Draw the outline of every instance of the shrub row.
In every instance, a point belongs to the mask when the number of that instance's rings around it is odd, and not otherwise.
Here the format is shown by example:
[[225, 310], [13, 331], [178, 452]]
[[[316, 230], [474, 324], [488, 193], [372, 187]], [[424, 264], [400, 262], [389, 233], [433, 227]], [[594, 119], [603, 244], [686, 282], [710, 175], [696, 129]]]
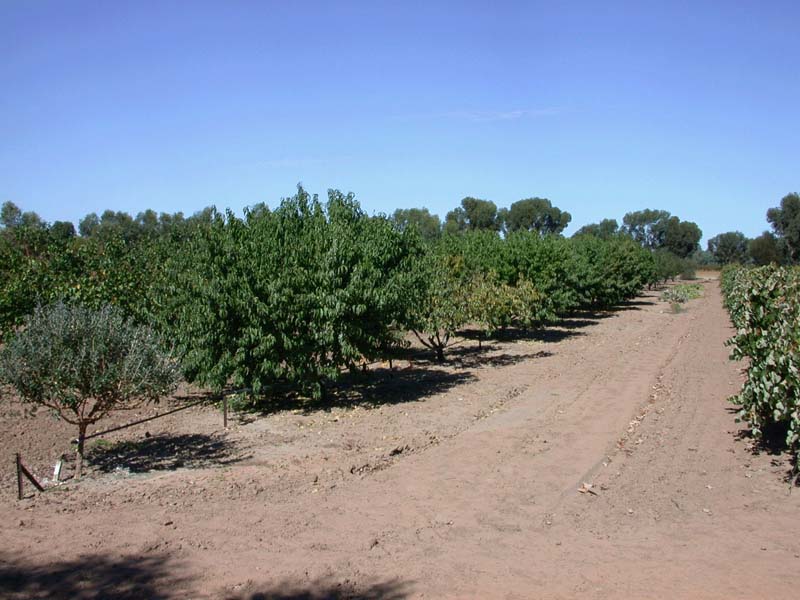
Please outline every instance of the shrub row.
[[158, 235], [134, 240], [110, 237], [61, 240], [5, 230], [0, 238], [0, 332], [9, 333], [38, 305], [61, 300], [94, 308], [112, 304], [134, 322], [151, 325], [173, 343], [187, 380], [220, 390], [228, 384], [262, 393], [280, 383], [316, 396], [323, 394], [325, 383], [338, 378], [343, 371], [356, 369], [363, 361], [390, 357], [410, 330], [441, 359], [452, 335], [467, 324], [477, 325], [486, 335], [505, 327], [538, 327], [577, 309], [610, 307], [630, 298], [661, 277], [655, 256], [627, 237], [600, 239], [585, 235], [571, 240], [521, 230], [502, 237], [496, 232], [481, 231], [447, 235], [435, 242], [425, 242], [414, 228], [400, 230], [385, 217], [366, 215], [352, 196], [332, 191], [325, 203], [301, 189], [272, 212], [262, 204], [241, 217], [207, 210], [201, 219], [188, 220]]
[[725, 304], [738, 333], [727, 342], [733, 349], [732, 358], [738, 360], [749, 359], [746, 380], [740, 393], [730, 400], [740, 406], [739, 417], [749, 423], [756, 437], [761, 439], [767, 430], [774, 427], [786, 428], [786, 445], [797, 454], [800, 437], [800, 270], [796, 268], [766, 266], [757, 268], [729, 267], [722, 271], [722, 286]]

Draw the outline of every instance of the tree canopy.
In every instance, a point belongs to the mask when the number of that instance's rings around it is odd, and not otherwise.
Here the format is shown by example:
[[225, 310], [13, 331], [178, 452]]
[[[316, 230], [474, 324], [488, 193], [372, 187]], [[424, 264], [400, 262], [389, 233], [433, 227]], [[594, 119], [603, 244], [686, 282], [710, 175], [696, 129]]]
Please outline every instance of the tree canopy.
[[765, 231], [762, 235], [755, 238], [749, 242], [748, 249], [748, 253], [755, 264], [761, 266], [772, 264], [782, 264], [782, 257], [781, 248], [775, 235], [769, 231]]
[[572, 237], [577, 237], [589, 235], [602, 239], [609, 239], [619, 234], [620, 230], [618, 223], [615, 219], [604, 219], [598, 223], [591, 223], [580, 228]]
[[534, 197], [533, 198], [523, 199], [513, 203], [504, 215], [505, 225], [506, 230], [510, 232], [523, 230], [530, 231], [535, 231], [542, 235], [561, 233], [565, 229], [572, 219], [571, 214], [553, 206], [549, 199]]
[[671, 217], [668, 211], [649, 209], [631, 212], [624, 215], [622, 230], [643, 246], [652, 249], [660, 248], [663, 244], [666, 227], [666, 221]]
[[716, 263], [722, 265], [733, 263], [744, 263], [748, 257], [748, 239], [744, 234], [738, 231], [721, 233], [708, 240], [707, 249], [712, 255]]
[[447, 213], [444, 228], [445, 232], [452, 233], [469, 230], [487, 230], [500, 231], [502, 224], [496, 204], [491, 201], [469, 197], [465, 197], [461, 202], [461, 206]]
[[702, 237], [702, 232], [697, 224], [689, 221], [682, 221], [677, 217], [674, 216], [667, 219], [665, 226], [662, 247], [679, 257], [683, 258], [687, 258], [694, 252], [700, 249], [699, 242]]
[[702, 232], [695, 222], [683, 221], [664, 210], [645, 209], [628, 213], [623, 218], [623, 225], [622, 230], [643, 246], [652, 250], [665, 249], [682, 258], [686, 258], [694, 252], [699, 249], [699, 242], [702, 237]]
[[776, 235], [782, 240], [786, 247], [786, 251], [789, 259], [793, 262], [800, 260], [800, 196], [796, 193], [792, 193], [783, 197], [779, 207], [769, 209], [767, 213], [767, 220], [771, 225]]
[[436, 240], [440, 237], [442, 229], [440, 218], [436, 214], [431, 214], [427, 208], [411, 208], [407, 209], [396, 209], [390, 219], [401, 232], [410, 227], [416, 227], [422, 238], [429, 242]]

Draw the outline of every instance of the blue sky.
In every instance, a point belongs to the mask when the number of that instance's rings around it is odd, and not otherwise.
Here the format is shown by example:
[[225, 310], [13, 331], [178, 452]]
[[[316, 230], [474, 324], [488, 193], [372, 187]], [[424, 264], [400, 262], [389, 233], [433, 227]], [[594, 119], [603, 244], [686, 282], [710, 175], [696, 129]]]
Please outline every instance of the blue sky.
[[0, 201], [10, 200], [48, 220], [77, 220], [89, 212], [102, 210], [192, 212], [208, 205], [237, 209], [262, 201], [274, 206], [299, 183], [323, 196], [329, 187], [354, 192], [368, 212], [390, 212], [399, 207], [425, 206], [442, 216], [468, 195], [490, 199], [502, 207], [527, 196], [546, 197], [573, 214], [572, 232], [582, 224], [644, 208], [661, 208], [700, 225], [707, 237], [733, 229], [755, 236], [767, 227], [765, 211], [800, 186], [800, 47], [797, 36], [800, 2], [613, 2], [163, 2], [0, 1]]

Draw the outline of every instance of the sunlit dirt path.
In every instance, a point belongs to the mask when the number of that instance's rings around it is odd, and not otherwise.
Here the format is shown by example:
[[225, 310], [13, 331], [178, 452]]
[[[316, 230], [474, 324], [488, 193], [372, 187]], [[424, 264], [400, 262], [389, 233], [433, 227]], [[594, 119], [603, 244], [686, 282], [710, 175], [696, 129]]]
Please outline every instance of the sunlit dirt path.
[[[181, 469], [125, 480], [108, 478], [86, 483], [52, 500], [8, 501], [0, 529], [0, 591], [9, 597], [308, 598], [790, 598], [800, 586], [800, 492], [786, 484], [786, 457], [752, 454], [726, 399], [740, 387], [740, 365], [730, 362], [724, 342], [732, 333], [715, 281], [704, 282], [704, 296], [676, 315], [652, 293], [622, 310], [571, 324], [579, 331], [544, 340], [510, 342], [496, 351], [514, 358], [475, 368], [470, 377], [428, 398], [368, 413], [348, 426], [345, 442], [333, 437], [333, 422], [284, 448], [259, 449], [253, 439], [260, 422], [242, 425], [237, 439], [252, 444], [248, 458], [222, 468]], [[383, 419], [389, 419], [392, 439], [410, 440], [375, 461], [347, 470], [339, 444], [372, 440]]]

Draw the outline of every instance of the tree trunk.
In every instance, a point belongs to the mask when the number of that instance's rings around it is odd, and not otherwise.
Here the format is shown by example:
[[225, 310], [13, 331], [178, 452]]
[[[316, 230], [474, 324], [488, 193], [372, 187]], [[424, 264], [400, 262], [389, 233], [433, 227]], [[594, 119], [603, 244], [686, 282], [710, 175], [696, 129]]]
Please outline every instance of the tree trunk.
[[87, 424], [81, 423], [79, 426], [79, 432], [77, 448], [76, 463], [76, 479], [80, 479], [82, 475], [82, 471], [84, 458], [85, 441], [86, 435]]
[[435, 350], [436, 354], [436, 358], [437, 362], [442, 363], [445, 361], [444, 354], [444, 348], [441, 346], [436, 346]]

